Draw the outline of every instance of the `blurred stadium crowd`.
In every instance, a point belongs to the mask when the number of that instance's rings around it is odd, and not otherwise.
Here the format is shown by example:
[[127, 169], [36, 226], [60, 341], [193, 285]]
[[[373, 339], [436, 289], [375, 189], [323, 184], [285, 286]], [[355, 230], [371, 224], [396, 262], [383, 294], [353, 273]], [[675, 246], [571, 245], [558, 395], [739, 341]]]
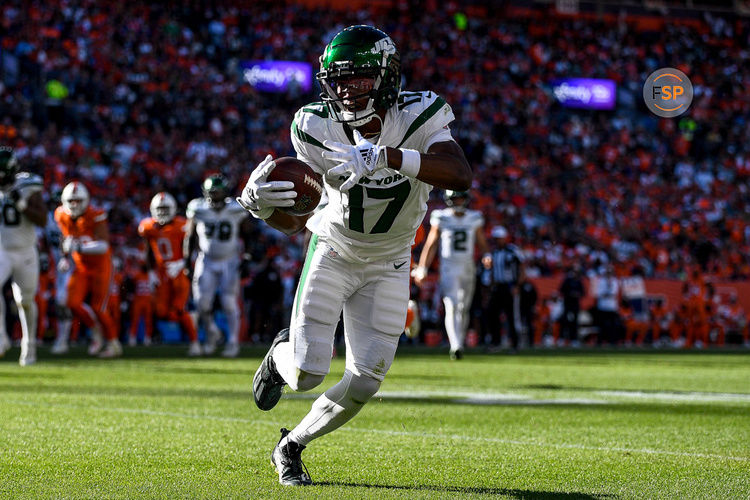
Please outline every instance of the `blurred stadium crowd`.
[[[575, 265], [592, 277], [610, 263], [618, 276], [628, 276], [637, 267], [645, 277], [686, 280], [698, 272], [702, 281], [750, 279], [750, 93], [750, 20], [709, 14], [648, 24], [631, 15], [561, 16], [546, 8], [493, 7], [446, 2], [378, 2], [355, 12], [310, 8], [285, 2], [148, 3], [80, 0], [36, 2], [9, 0], [0, 7], [0, 143], [14, 147], [23, 169], [43, 175], [51, 209], [59, 204], [59, 191], [72, 178], [84, 181], [92, 193], [92, 204], [108, 210], [114, 250], [125, 274], [136, 271], [144, 250], [135, 230], [154, 193], [165, 190], [174, 195], [181, 209], [200, 194], [200, 183], [208, 174], [222, 172], [238, 191], [257, 162], [269, 152], [277, 157], [293, 154], [288, 133], [294, 109], [317, 98], [317, 93], [270, 94], [257, 91], [241, 78], [239, 61], [261, 59], [317, 61], [326, 40], [345, 26], [366, 22], [381, 27], [400, 45], [405, 89], [438, 91], [451, 105], [457, 118], [452, 129], [475, 170], [471, 207], [483, 211], [488, 230], [501, 223], [524, 253], [527, 277], [559, 276]], [[675, 66], [690, 76], [696, 94], [689, 112], [675, 119], [658, 119], [647, 111], [641, 99], [642, 82], [655, 68]], [[285, 283], [281, 293], [289, 301], [301, 263], [303, 236], [287, 239], [258, 223], [247, 284], [272, 262]], [[551, 79], [575, 76], [613, 79], [618, 84], [617, 105], [613, 111], [569, 110], [557, 104], [549, 86]], [[261, 341], [274, 333], [253, 331]], [[443, 203], [437, 192], [431, 206]]]

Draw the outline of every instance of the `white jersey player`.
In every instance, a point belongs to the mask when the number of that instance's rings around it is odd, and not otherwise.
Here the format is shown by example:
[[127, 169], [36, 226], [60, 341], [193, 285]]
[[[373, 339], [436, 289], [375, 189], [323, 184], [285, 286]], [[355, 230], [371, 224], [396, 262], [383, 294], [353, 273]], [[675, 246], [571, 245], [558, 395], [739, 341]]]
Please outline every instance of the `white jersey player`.
[[419, 264], [413, 273], [417, 285], [421, 285], [439, 248], [440, 262], [440, 292], [442, 296], [445, 312], [445, 328], [450, 344], [450, 359], [459, 359], [463, 356], [464, 342], [470, 317], [470, 308], [475, 289], [476, 271], [474, 255], [475, 244], [483, 254], [489, 250], [483, 233], [484, 219], [480, 212], [466, 208], [469, 198], [468, 192], [447, 190], [444, 196], [448, 208], [435, 210], [430, 215], [431, 228], [419, 259]]
[[190, 260], [195, 248], [199, 250], [194, 266], [194, 273], [192, 283], [192, 293], [198, 312], [198, 320], [208, 339], [203, 349], [206, 354], [213, 353], [220, 333], [212, 318], [214, 300], [216, 293], [220, 293], [221, 306], [227, 318], [228, 336], [222, 356], [235, 358], [239, 353], [239, 332], [240, 312], [238, 304], [239, 294], [241, 240], [249, 234], [252, 223], [245, 210], [234, 200], [227, 197], [227, 182], [222, 175], [212, 175], [205, 179], [202, 185], [204, 197], [192, 200], [188, 205], [186, 212], [188, 220], [185, 249], [186, 267], [190, 268]]
[[[36, 226], [43, 227], [46, 221], [47, 211], [41, 194], [43, 186], [40, 176], [18, 171], [18, 164], [12, 149], [4, 147], [0, 149], [0, 287], [12, 276], [12, 286], [13, 296], [17, 306], [22, 331], [21, 354], [19, 360], [21, 367], [36, 363], [36, 340], [38, 315], [35, 297], [39, 284], [39, 262]], [[0, 356], [10, 347], [6, 329], [4, 300], [0, 297]]]
[[284, 429], [271, 457], [283, 485], [304, 485], [312, 483], [301, 464], [301, 451], [313, 440], [348, 422], [377, 391], [394, 358], [398, 340], [404, 328], [409, 296], [410, 246], [426, 212], [428, 195], [433, 186], [445, 189], [469, 189], [472, 173], [461, 149], [451, 136], [449, 124], [454, 118], [450, 105], [431, 91], [401, 92], [400, 57], [391, 37], [371, 26], [352, 26], [338, 33], [324, 51], [318, 76], [323, 102], [305, 106], [295, 114], [291, 135], [297, 156], [322, 177], [329, 203], [314, 216], [293, 216], [276, 209], [293, 205], [293, 182], [267, 180], [275, 165], [270, 154], [253, 172], [239, 201], [255, 216], [289, 235], [306, 227], [313, 233], [294, 302], [290, 327], [278, 333], [252, 382], [256, 406], [268, 411], [279, 402], [284, 384], [297, 391], [308, 391], [321, 383], [329, 371], [336, 325], [343, 308], [346, 347], [346, 368], [343, 379], [316, 400], [310, 412], [291, 432]]

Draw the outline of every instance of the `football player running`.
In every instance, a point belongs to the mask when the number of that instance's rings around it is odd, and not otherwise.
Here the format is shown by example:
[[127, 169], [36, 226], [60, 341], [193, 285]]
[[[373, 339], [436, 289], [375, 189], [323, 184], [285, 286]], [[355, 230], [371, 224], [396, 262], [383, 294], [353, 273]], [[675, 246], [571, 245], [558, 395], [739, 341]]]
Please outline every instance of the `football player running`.
[[203, 327], [207, 337], [205, 348], [206, 354], [213, 354], [221, 333], [213, 319], [214, 298], [219, 292], [221, 307], [226, 316], [228, 331], [227, 340], [221, 356], [228, 357], [236, 357], [239, 353], [239, 329], [240, 317], [239, 300], [241, 240], [245, 240], [251, 235], [253, 223], [245, 210], [234, 200], [228, 197], [228, 185], [224, 176], [216, 174], [206, 178], [202, 185], [203, 197], [192, 200], [188, 205], [186, 213], [188, 222], [184, 252], [185, 266], [189, 269], [193, 253], [197, 250], [198, 255], [195, 261], [192, 285], [193, 299], [197, 307], [199, 324]]
[[153, 197], [150, 204], [151, 217], [145, 218], [139, 223], [138, 230], [139, 235], [146, 240], [147, 255], [145, 260], [150, 271], [151, 281], [156, 285], [155, 298], [155, 311], [157, 318], [177, 322], [190, 341], [188, 356], [200, 356], [203, 352], [193, 320], [187, 311], [186, 306], [190, 291], [190, 283], [185, 271], [183, 256], [183, 247], [187, 226], [186, 218], [176, 215], [177, 203], [173, 196], [165, 192], [160, 192]]
[[413, 271], [415, 282], [419, 287], [423, 284], [431, 264], [439, 249], [440, 255], [440, 292], [443, 298], [445, 313], [445, 327], [450, 345], [450, 356], [452, 360], [462, 359], [465, 338], [470, 316], [470, 308], [474, 293], [476, 278], [476, 269], [474, 261], [475, 243], [483, 255], [488, 252], [489, 248], [483, 233], [484, 219], [479, 211], [467, 209], [469, 198], [468, 192], [448, 190], [443, 193], [447, 208], [434, 210], [430, 216], [431, 228], [419, 259], [419, 264]]
[[[47, 211], [42, 195], [42, 180], [39, 176], [20, 171], [13, 149], [3, 146], [0, 150], [0, 287], [11, 275], [13, 296], [16, 303], [22, 332], [21, 351], [19, 363], [22, 367], [36, 363], [36, 341], [38, 313], [35, 297], [39, 284], [39, 261], [36, 226], [42, 227], [46, 224]], [[10, 346], [6, 330], [5, 309], [5, 300], [0, 296], [0, 357], [4, 354]]]
[[[73, 268], [66, 284], [67, 299], [66, 306], [91, 330], [92, 336], [88, 351], [90, 355], [97, 355], [104, 358], [119, 357], [123, 352], [111, 317], [108, 312], [108, 303], [113, 271], [106, 212], [101, 209], [90, 206], [90, 196], [88, 190], [81, 182], [73, 181], [65, 186], [61, 195], [61, 205], [55, 211], [54, 217], [61, 231], [63, 239], [61, 245], [63, 256], [57, 265], [63, 272]], [[67, 344], [69, 332], [61, 329], [55, 345]], [[103, 350], [103, 336], [108, 340]], [[70, 329], [70, 322], [65, 322], [65, 327]], [[90, 302], [86, 303], [87, 296]]]
[[312, 235], [293, 306], [290, 327], [279, 332], [252, 380], [255, 403], [262, 410], [271, 410], [280, 399], [285, 384], [295, 391], [308, 391], [321, 384], [330, 368], [335, 329], [343, 308], [346, 345], [346, 368], [343, 378], [315, 401], [309, 413], [290, 431], [284, 429], [271, 457], [283, 485], [311, 485], [311, 480], [302, 465], [301, 452], [313, 440], [340, 427], [354, 417], [379, 388], [395, 356], [397, 344], [404, 327], [409, 296], [410, 245], [425, 214], [431, 187], [464, 191], [471, 186], [472, 172], [460, 146], [453, 140], [448, 124], [455, 118], [450, 106], [432, 91], [401, 92], [400, 57], [392, 38], [376, 28], [359, 24], [340, 31], [325, 48], [316, 77], [322, 88], [322, 102], [310, 104], [298, 110], [291, 126], [292, 143], [298, 157], [323, 177], [329, 202], [313, 216], [293, 216], [279, 209], [293, 205], [293, 182], [266, 180], [275, 165], [270, 155], [253, 171], [239, 201], [257, 218], [290, 235], [307, 227]]

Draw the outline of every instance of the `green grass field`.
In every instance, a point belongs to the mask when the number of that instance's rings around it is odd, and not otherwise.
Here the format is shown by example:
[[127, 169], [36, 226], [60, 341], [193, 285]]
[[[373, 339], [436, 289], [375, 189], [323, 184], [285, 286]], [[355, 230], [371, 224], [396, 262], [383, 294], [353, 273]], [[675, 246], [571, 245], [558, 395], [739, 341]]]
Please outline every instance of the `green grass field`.
[[[51, 359], [44, 348], [38, 365], [20, 369], [15, 348], [0, 361], [0, 498], [477, 498], [565, 499], [590, 498], [750, 498], [750, 353], [617, 352], [545, 351], [514, 356], [474, 354], [457, 363], [448, 360], [447, 351], [401, 348], [380, 392], [349, 425], [312, 443], [302, 456], [316, 485], [301, 489], [280, 486], [268, 458], [281, 426], [291, 427], [307, 412], [314, 394], [287, 394], [272, 412], [260, 412], [252, 402], [249, 383], [265, 349], [247, 349], [238, 360], [184, 358], [185, 347], [126, 348], [125, 358], [112, 361], [89, 359], [79, 350], [66, 357]], [[344, 360], [336, 358], [322, 392], [342, 375]]]

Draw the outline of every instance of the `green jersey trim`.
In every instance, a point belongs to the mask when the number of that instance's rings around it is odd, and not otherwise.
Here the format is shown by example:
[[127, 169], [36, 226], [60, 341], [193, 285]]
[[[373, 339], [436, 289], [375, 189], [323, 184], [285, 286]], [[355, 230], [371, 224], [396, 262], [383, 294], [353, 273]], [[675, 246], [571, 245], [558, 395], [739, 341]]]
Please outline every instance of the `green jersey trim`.
[[299, 129], [295, 120], [292, 124], [292, 132], [300, 141], [308, 143], [312, 145], [326, 150], [331, 151], [330, 149], [325, 146], [319, 141], [310, 135], [303, 131]]
[[303, 292], [307, 276], [317, 244], [318, 238], [318, 234], [312, 234], [303, 268], [301, 274], [298, 286], [295, 300], [293, 317], [296, 317], [299, 311], [299, 305]]
[[432, 104], [418, 116], [410, 126], [400, 143], [394, 147], [400, 148], [414, 132], [436, 114], [447, 102], [442, 97], [438, 97], [433, 104]]

